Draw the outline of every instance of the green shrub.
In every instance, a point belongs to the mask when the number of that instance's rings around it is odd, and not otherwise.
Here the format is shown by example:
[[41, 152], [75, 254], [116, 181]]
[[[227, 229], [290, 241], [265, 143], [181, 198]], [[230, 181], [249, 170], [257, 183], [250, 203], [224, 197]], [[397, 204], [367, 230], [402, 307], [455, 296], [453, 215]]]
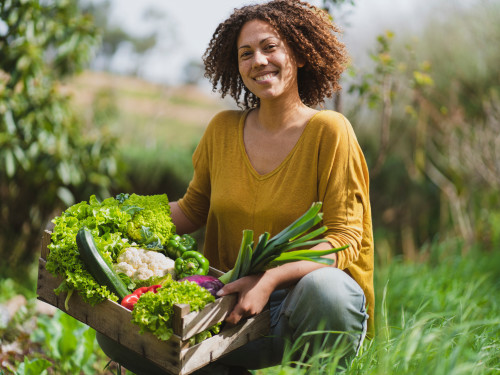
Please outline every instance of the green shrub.
[[91, 18], [79, 11], [76, 1], [48, 2], [13, 0], [2, 4], [0, 8], [0, 21], [5, 27], [0, 44], [0, 196], [0, 254], [3, 266], [13, 267], [19, 264], [30, 264], [35, 254], [39, 252], [39, 240], [44, 223], [61, 208], [87, 198], [92, 194], [107, 196], [110, 190], [120, 184], [120, 171], [121, 165], [116, 152], [116, 140], [97, 130], [86, 129], [70, 105], [69, 98], [60, 88], [62, 79], [76, 73], [85, 66], [99, 40]]
[[176, 200], [183, 196], [193, 175], [192, 156], [195, 146], [193, 143], [192, 147], [183, 147], [171, 145], [146, 149], [140, 147], [128, 148], [123, 151], [122, 157], [126, 166], [126, 177], [130, 185], [127, 191], [142, 195], [153, 194], [159, 194], [166, 193], [170, 201]]

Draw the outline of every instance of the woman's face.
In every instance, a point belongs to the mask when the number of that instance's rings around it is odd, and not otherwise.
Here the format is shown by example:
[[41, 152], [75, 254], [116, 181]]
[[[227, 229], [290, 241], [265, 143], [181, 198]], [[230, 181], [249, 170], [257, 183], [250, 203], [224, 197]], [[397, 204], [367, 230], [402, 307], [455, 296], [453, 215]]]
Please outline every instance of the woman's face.
[[237, 43], [239, 73], [246, 87], [263, 102], [263, 101], [286, 97], [298, 98], [297, 68], [304, 65], [297, 62], [291, 49], [272, 26], [265, 21], [257, 20], [251, 20], [244, 24], [240, 32]]

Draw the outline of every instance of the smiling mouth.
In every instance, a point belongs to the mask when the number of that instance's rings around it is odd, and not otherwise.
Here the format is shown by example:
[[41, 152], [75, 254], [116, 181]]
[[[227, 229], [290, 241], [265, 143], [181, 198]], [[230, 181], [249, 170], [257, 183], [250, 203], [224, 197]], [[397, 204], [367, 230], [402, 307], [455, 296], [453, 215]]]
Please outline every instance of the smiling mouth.
[[268, 80], [274, 77], [277, 73], [267, 73], [269, 74], [265, 74], [265, 75], [254, 78], [255, 80], [259, 82], [259, 81], [263, 81]]

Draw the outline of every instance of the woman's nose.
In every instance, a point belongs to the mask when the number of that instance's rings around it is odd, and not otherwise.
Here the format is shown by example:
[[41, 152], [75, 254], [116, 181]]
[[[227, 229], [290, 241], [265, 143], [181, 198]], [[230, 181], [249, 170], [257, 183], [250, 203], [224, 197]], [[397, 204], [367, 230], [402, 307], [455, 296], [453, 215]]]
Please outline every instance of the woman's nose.
[[255, 66], [259, 66], [266, 65], [267, 63], [267, 57], [262, 52], [258, 51], [257, 50], [254, 54], [254, 58], [253, 65]]

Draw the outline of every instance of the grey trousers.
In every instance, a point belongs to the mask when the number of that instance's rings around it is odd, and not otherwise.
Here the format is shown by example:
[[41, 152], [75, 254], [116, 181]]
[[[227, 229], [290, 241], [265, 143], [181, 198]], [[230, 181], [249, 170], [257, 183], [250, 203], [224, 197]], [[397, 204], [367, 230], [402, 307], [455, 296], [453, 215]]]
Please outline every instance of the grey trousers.
[[[275, 291], [270, 297], [271, 327], [269, 335], [249, 343], [231, 352], [217, 361], [195, 372], [196, 375], [213, 374], [226, 375], [230, 366], [238, 366], [250, 369], [258, 369], [277, 365], [282, 363], [286, 347], [294, 346], [308, 349], [296, 351], [295, 356], [312, 355], [315, 349], [328, 350], [342, 350], [342, 356], [346, 358], [357, 353], [366, 335], [368, 316], [366, 312], [365, 297], [361, 287], [346, 273], [336, 268], [326, 267], [312, 272], [305, 276], [292, 289]], [[98, 342], [105, 353], [112, 359], [136, 374], [165, 374], [152, 363], [102, 335], [97, 334]]]

